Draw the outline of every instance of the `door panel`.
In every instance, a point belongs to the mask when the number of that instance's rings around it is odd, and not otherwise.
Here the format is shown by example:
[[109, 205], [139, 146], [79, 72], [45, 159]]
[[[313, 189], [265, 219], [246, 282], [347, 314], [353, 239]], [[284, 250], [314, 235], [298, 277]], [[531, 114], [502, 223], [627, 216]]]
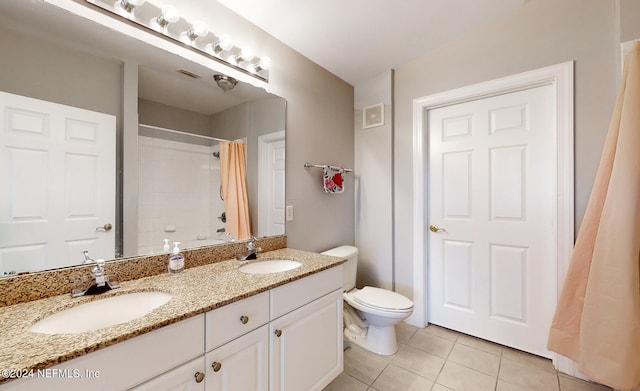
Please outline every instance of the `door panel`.
[[0, 272], [43, 270], [83, 262], [81, 250], [88, 250], [93, 258], [113, 259], [115, 248], [115, 230], [101, 231], [95, 229], [115, 222], [115, 117], [104, 114], [7, 93], [0, 92], [0, 141], [0, 183], [7, 187], [0, 194]]
[[546, 336], [553, 312], [553, 234], [552, 230], [554, 193], [553, 157], [549, 156], [555, 134], [555, 110], [552, 86], [543, 86], [525, 90], [434, 109], [428, 111], [429, 146], [428, 195], [428, 222], [444, 229], [429, 233], [428, 243], [429, 253], [429, 320], [436, 324], [543, 356], [549, 356], [546, 346]]

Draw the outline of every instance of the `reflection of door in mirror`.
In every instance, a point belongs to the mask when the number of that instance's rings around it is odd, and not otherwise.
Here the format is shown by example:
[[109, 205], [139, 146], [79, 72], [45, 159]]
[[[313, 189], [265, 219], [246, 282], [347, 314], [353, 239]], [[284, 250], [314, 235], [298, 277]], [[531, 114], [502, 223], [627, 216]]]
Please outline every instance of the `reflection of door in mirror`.
[[258, 211], [259, 215], [258, 218], [259, 224], [258, 231], [261, 236], [281, 235], [285, 233], [285, 131], [279, 131], [259, 136], [258, 139], [259, 178], [258, 188], [259, 206]]
[[35, 271], [82, 263], [82, 251], [87, 250], [92, 258], [113, 259], [115, 249], [115, 232], [112, 228], [115, 217], [115, 128], [116, 120], [114, 116], [8, 93], [0, 92], [0, 119], [2, 139], [0, 154], [0, 182], [6, 186], [0, 194], [0, 272], [5, 275], [17, 271]]

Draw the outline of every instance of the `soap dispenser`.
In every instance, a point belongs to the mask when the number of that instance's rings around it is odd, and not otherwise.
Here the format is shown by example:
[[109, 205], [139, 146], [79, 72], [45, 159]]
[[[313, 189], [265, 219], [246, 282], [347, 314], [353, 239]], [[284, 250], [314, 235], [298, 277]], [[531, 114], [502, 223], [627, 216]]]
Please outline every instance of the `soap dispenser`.
[[171, 249], [169, 243], [170, 239], [163, 239], [164, 244], [163, 247], [163, 252], [168, 253], [169, 253]]
[[174, 246], [172, 253], [169, 257], [168, 270], [169, 274], [177, 274], [181, 273], [184, 269], [184, 257], [180, 251], [178, 246], [181, 242], [173, 242]]

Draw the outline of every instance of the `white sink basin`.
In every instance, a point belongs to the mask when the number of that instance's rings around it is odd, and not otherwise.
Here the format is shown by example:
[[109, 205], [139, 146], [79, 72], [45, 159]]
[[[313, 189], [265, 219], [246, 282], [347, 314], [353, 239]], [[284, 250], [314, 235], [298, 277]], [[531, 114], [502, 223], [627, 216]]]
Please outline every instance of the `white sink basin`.
[[292, 270], [301, 266], [301, 263], [293, 260], [279, 259], [269, 260], [259, 261], [251, 263], [241, 266], [238, 270], [245, 273], [252, 274], [262, 274], [275, 273], [287, 271]]
[[88, 302], [50, 315], [32, 325], [30, 331], [37, 333], [50, 334], [73, 334], [86, 332], [127, 322], [143, 316], [166, 303], [172, 298], [171, 294], [160, 292], [134, 292]]

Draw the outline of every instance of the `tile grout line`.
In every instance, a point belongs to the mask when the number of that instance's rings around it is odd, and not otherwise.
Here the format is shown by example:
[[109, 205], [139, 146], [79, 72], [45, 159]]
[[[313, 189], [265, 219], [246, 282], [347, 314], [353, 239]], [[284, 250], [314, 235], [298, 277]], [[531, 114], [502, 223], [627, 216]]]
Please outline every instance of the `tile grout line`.
[[502, 348], [500, 349], [499, 362], [498, 371], [496, 375], [496, 382], [494, 388], [495, 391], [497, 391], [498, 383], [501, 369], [502, 365], [503, 355], [504, 349]]

